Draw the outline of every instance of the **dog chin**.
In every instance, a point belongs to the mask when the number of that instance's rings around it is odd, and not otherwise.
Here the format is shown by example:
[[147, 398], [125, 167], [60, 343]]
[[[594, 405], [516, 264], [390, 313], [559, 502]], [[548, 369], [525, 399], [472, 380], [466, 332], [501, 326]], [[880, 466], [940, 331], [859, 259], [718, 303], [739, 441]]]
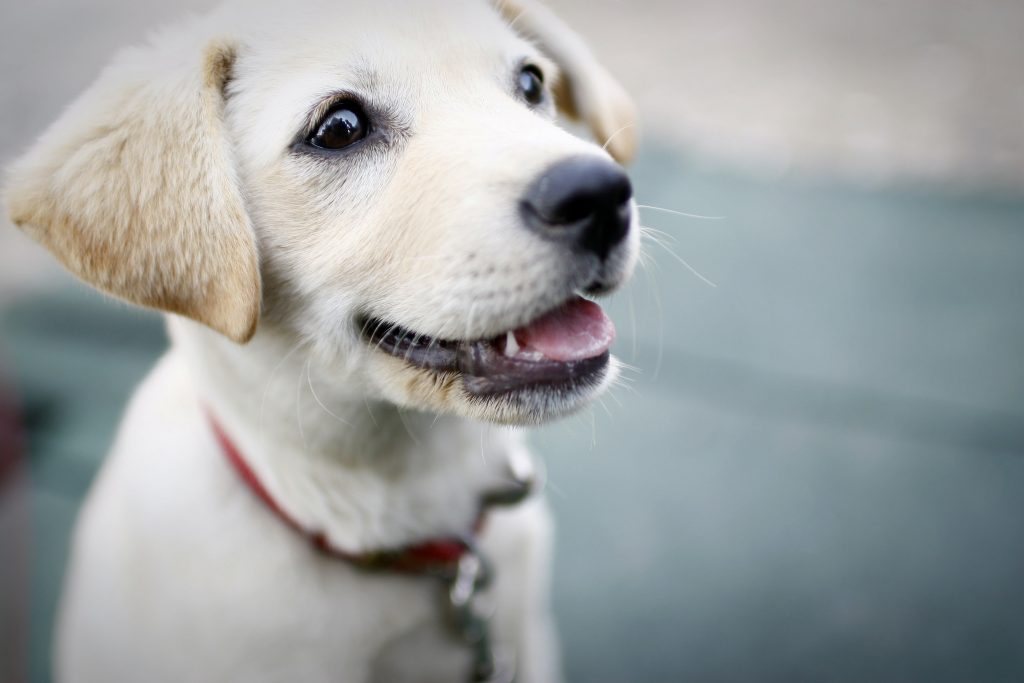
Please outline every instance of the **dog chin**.
[[613, 384], [619, 373], [619, 362], [613, 357], [608, 357], [604, 367], [587, 380], [568, 386], [527, 388], [510, 394], [481, 399], [474, 397], [469, 402], [476, 411], [468, 415], [473, 418], [506, 425], [538, 425], [569, 416], [587, 407], [591, 402], [599, 397]]
[[373, 353], [368, 364], [383, 399], [409, 409], [452, 415], [509, 426], [537, 425], [568, 416], [580, 411], [605, 392], [614, 382], [620, 371], [620, 364], [614, 356], [606, 356], [601, 367], [594, 369], [585, 376], [568, 382], [524, 385], [513, 389], [481, 395], [467, 389], [466, 377], [457, 372], [437, 372], [413, 366], [400, 359], [379, 353]]

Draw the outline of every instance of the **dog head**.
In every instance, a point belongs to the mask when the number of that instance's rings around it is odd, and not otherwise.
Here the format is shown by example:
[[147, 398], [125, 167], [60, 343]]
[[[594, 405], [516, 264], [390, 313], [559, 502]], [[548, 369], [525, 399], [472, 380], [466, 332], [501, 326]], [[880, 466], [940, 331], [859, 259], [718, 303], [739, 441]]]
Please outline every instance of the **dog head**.
[[[579, 295], [610, 292], [630, 276], [638, 249], [636, 210], [628, 178], [615, 161], [630, 158], [635, 144], [632, 106], [623, 92], [574, 34], [544, 8], [528, 2], [385, 0], [373, 3], [311, 2], [285, 8], [232, 3], [190, 25], [154, 38], [150, 46], [123, 53], [11, 171], [7, 200], [14, 221], [55, 253], [69, 269], [93, 285], [129, 301], [194, 319], [240, 343], [265, 326], [298, 339], [355, 373], [379, 396], [400, 405], [511, 423], [536, 421], [573, 411], [606, 386], [616, 371], [608, 350], [614, 330], [598, 306]], [[554, 124], [556, 108], [587, 123], [602, 146], [580, 140]]]

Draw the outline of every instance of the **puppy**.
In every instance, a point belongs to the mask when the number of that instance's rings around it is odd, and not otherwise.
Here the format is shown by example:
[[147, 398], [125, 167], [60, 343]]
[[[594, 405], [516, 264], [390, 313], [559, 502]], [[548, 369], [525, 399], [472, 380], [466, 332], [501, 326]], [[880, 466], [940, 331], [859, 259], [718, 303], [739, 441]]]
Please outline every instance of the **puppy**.
[[[629, 181], [618, 165], [634, 152], [633, 109], [626, 95], [574, 34], [547, 10], [526, 0], [378, 0], [374, 3], [298, 1], [275, 4], [231, 3], [123, 53], [11, 170], [6, 195], [11, 218], [80, 278], [115, 297], [165, 312], [172, 346], [136, 392], [79, 519], [62, 603], [55, 655], [57, 679], [66, 683], [242, 681], [369, 682], [496, 680], [550, 683], [561, 678], [547, 595], [550, 526], [529, 453], [508, 426], [538, 423], [576, 411], [607, 387], [617, 372], [609, 351], [615, 329], [597, 305], [579, 296], [609, 292], [629, 278], [637, 255], [636, 209]], [[588, 125], [603, 148], [567, 133], [554, 124], [557, 107]]]

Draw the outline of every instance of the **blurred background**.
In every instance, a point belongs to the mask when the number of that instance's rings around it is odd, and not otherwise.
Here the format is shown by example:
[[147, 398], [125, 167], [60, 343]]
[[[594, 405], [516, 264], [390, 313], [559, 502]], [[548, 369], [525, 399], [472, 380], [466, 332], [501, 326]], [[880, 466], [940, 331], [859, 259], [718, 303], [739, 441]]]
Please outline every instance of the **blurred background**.
[[[1024, 37], [1024, 3], [1007, 0], [657, 0], [551, 0], [635, 95], [643, 115], [645, 148], [632, 171], [640, 202], [704, 219], [645, 208], [642, 222], [652, 230], [644, 270], [610, 304], [629, 381], [589, 414], [542, 430], [533, 440], [550, 470], [549, 494], [560, 525], [554, 594], [570, 680], [592, 683], [666, 683], [680, 681], [1023, 681], [1024, 677]], [[0, 231], [0, 679], [48, 681], [50, 630], [73, 518], [133, 386], [166, 346], [159, 318], [104, 299], [74, 281], [4, 221]], [[24, 149], [91, 80], [117, 48], [206, 1], [40, 0], [0, 8], [0, 164]]]

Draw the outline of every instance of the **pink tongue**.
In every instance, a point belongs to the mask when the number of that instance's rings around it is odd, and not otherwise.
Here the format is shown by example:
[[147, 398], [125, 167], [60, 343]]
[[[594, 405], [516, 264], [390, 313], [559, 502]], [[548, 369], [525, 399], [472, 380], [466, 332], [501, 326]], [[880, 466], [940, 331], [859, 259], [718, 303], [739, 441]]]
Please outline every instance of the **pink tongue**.
[[608, 350], [615, 338], [615, 327], [600, 306], [590, 301], [578, 297], [560, 308], [515, 331], [516, 339], [524, 349], [537, 351], [547, 358], [556, 361], [577, 361], [599, 356]]

